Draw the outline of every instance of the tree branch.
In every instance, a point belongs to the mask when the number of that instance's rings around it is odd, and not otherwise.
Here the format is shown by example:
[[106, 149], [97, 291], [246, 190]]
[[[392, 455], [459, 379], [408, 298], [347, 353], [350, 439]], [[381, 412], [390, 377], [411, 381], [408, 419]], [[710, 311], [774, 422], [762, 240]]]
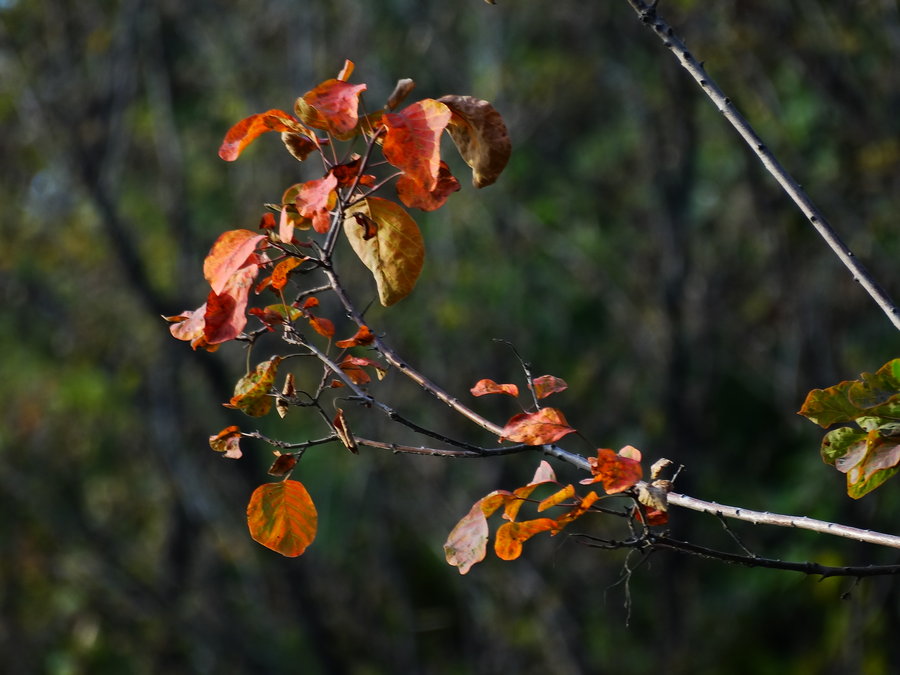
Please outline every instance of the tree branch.
[[675, 35], [673, 28], [662, 19], [656, 10], [657, 2], [649, 4], [641, 0], [627, 0], [644, 24], [654, 32], [678, 60], [681, 66], [687, 71], [754, 153], [853, 276], [885, 313], [894, 326], [900, 331], [900, 313], [889, 295], [874, 279], [842, 240], [800, 185], [784, 168], [732, 102], [706, 72], [702, 62], [697, 61], [682, 40]]

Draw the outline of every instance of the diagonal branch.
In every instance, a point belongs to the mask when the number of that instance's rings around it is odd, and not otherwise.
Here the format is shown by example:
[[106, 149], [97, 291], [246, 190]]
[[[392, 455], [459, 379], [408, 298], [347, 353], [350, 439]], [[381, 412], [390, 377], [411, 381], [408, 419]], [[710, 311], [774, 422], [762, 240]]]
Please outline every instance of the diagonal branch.
[[896, 328], [900, 331], [900, 312], [886, 292], [874, 279], [842, 240], [800, 185], [784, 168], [732, 102], [706, 72], [702, 62], [697, 61], [680, 38], [676, 36], [672, 27], [662, 19], [656, 10], [657, 2], [649, 4], [643, 0], [627, 0], [644, 24], [654, 32], [701, 88], [724, 117], [740, 135], [748, 146], [783, 189], [853, 276], [885, 313]]

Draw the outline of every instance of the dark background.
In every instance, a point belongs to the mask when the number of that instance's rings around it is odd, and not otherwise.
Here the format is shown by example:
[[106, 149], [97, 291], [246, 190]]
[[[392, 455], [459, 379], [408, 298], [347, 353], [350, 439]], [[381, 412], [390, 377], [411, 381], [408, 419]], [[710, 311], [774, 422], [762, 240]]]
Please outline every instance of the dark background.
[[[564, 536], [537, 538], [516, 563], [489, 557], [464, 578], [444, 562], [441, 544], [456, 521], [486, 492], [528, 482], [538, 456], [460, 462], [326, 447], [309, 452], [297, 470], [321, 511], [319, 539], [301, 559], [285, 559], [250, 540], [243, 515], [250, 491], [267, 478], [268, 448], [245, 441], [245, 459], [229, 462], [210, 451], [206, 436], [232, 422], [295, 441], [322, 434], [313, 415], [255, 421], [222, 409], [244, 365], [238, 345], [200, 354], [172, 339], [160, 317], [198, 306], [205, 296], [201, 260], [221, 230], [255, 226], [263, 207], [298, 179], [298, 166], [274, 136], [261, 139], [234, 165], [217, 159], [217, 147], [230, 124], [256, 111], [283, 108], [352, 59], [374, 109], [402, 76], [417, 80], [416, 97], [470, 94], [493, 101], [509, 124], [515, 153], [499, 184], [478, 192], [466, 183], [442, 211], [418, 216], [427, 245], [427, 265], [415, 294], [390, 310], [372, 309], [371, 320], [415, 366], [501, 424], [513, 411], [501, 401], [473, 401], [466, 391], [480, 377], [516, 382], [520, 367], [498, 338], [511, 340], [537, 371], [566, 378], [571, 388], [553, 400], [588, 440], [564, 444], [578, 453], [627, 444], [686, 465], [677, 488], [704, 499], [896, 532], [897, 486], [893, 482], [857, 503], [845, 497], [843, 477], [818, 459], [819, 429], [795, 415], [807, 391], [874, 370], [898, 353], [894, 330], [625, 2], [607, 2], [351, 1], [1, 0], [0, 11], [0, 649], [8, 673], [638, 673], [897, 672], [898, 594], [894, 580], [826, 580], [661, 554], [647, 560], [582, 547]], [[899, 294], [900, 13], [896, 2], [747, 1], [714, 3], [664, 0], [660, 9], [885, 287]], [[823, 536], [732, 525], [756, 554], [837, 565], [898, 562], [894, 553]], [[474, 443], [492, 440], [393, 376], [379, 390], [408, 417]], [[676, 510], [671, 530], [694, 541], [733, 550], [737, 547], [715, 518]], [[354, 425], [387, 441], [407, 436], [372, 415], [354, 411]], [[580, 479], [570, 467], [558, 466], [562, 479]]]

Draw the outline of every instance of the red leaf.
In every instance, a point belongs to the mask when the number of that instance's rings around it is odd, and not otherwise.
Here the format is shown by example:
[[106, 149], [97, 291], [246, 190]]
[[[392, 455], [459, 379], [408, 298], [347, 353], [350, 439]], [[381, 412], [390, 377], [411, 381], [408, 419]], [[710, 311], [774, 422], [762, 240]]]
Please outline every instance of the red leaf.
[[174, 324], [170, 328], [170, 333], [177, 339], [191, 342], [191, 346], [195, 350], [199, 347], [204, 348], [208, 351], [215, 351], [219, 345], [209, 345], [205, 336], [205, 317], [207, 304], [205, 303], [195, 310], [187, 310], [176, 316], [163, 317]]
[[518, 387], [514, 384], [499, 384], [490, 379], [481, 379], [470, 390], [471, 394], [477, 397], [490, 394], [505, 394], [514, 397], [518, 397]]
[[218, 153], [220, 158], [227, 161], [235, 161], [245, 147], [262, 134], [271, 131], [288, 132], [297, 131], [301, 129], [296, 120], [289, 114], [280, 110], [275, 109], [252, 115], [235, 124], [227, 133]]
[[293, 454], [282, 454], [275, 450], [276, 458], [267, 473], [274, 476], [284, 476], [292, 471], [297, 462], [297, 457]]
[[220, 295], [211, 291], [207, 299], [204, 320], [204, 336], [207, 343], [215, 344], [231, 340], [238, 336], [246, 324], [247, 319], [246, 310], [249, 298], [249, 293], [258, 271], [258, 266], [254, 263], [234, 273]]
[[266, 235], [258, 234], [249, 230], [242, 229], [228, 231], [219, 236], [210, 250], [204, 261], [203, 270], [205, 279], [209, 282], [213, 292], [217, 294], [221, 293], [233, 275], [240, 269], [248, 265], [259, 243], [266, 239]]
[[341, 349], [345, 349], [357, 346], [364, 346], [372, 344], [375, 338], [367, 326], [363, 325], [358, 330], [354, 336], [348, 339], [338, 341], [334, 344]]
[[399, 199], [409, 208], [418, 208], [424, 211], [433, 211], [443, 206], [450, 194], [460, 190], [459, 181], [450, 173], [449, 168], [445, 162], [441, 161], [436, 183], [433, 189], [429, 190], [425, 188], [413, 178], [406, 174], [399, 177], [396, 183], [396, 188]]
[[532, 384], [534, 388], [535, 394], [538, 399], [543, 399], [554, 393], [558, 393], [567, 389], [567, 383], [563, 380], [550, 375], [543, 375], [533, 380]]
[[290, 480], [286, 480], [275, 483], [270, 483], [259, 486], [253, 493], [247, 508], [248, 527], [252, 538], [259, 543], [287, 557], [298, 557], [314, 540], [317, 528], [317, 512], [310, 496], [301, 482]]
[[564, 436], [576, 430], [569, 426], [562, 412], [553, 408], [544, 408], [532, 413], [525, 413], [516, 415], [509, 420], [502, 433], [502, 438], [528, 445], [541, 445], [554, 443]]
[[218, 452], [224, 453], [224, 457], [234, 459], [238, 459], [243, 455], [239, 445], [241, 434], [239, 427], [233, 425], [223, 429], [215, 435], [209, 437], [209, 443], [212, 449]]
[[427, 192], [434, 190], [436, 186], [440, 167], [440, 138], [451, 117], [450, 111], [444, 104], [432, 99], [425, 99], [409, 106], [399, 113], [386, 113], [383, 117], [384, 124], [387, 129], [383, 145], [383, 154], [389, 163], [404, 171], [405, 175]]
[[295, 203], [300, 216], [311, 219], [315, 232], [324, 233], [328, 231], [330, 224], [330, 211], [335, 205], [337, 180], [334, 175], [330, 174], [324, 178], [309, 181], [300, 185], [295, 199]]
[[295, 113], [308, 125], [314, 128], [326, 130], [339, 137], [345, 137], [356, 128], [358, 120], [358, 105], [360, 93], [367, 88], [365, 84], [352, 85], [339, 79], [331, 79], [322, 83], [299, 99], [295, 105]]
[[[587, 482], [601, 482], [607, 494], [612, 494], [621, 492], [631, 487], [642, 478], [642, 468], [639, 461], [622, 454], [618, 454], [609, 449], [598, 449], [598, 454], [596, 458], [588, 458], [594, 478]], [[631, 453], [628, 449], [634, 450], [630, 445], [623, 449], [626, 455]]]
[[335, 330], [333, 322], [327, 318], [317, 317], [311, 314], [308, 315], [308, 320], [312, 328], [320, 335], [327, 338], [332, 338], [334, 334]]

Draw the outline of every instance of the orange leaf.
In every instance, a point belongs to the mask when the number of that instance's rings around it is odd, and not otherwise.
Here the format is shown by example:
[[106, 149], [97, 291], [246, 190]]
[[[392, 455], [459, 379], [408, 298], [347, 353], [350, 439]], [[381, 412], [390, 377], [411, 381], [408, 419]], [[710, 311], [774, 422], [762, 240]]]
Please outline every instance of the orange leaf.
[[164, 318], [174, 324], [169, 327], [171, 335], [179, 340], [190, 341], [193, 349], [200, 347], [205, 348], [209, 351], [214, 351], [218, 345], [208, 345], [205, 336], [205, 317], [207, 304], [205, 303], [195, 310], [186, 310], [178, 315]]
[[219, 294], [228, 283], [232, 276], [240, 269], [247, 266], [259, 243], [265, 240], [266, 236], [244, 229], [228, 231], [219, 236], [210, 250], [204, 261], [203, 269], [204, 277], [209, 283], [214, 293]]
[[241, 434], [239, 427], [233, 425], [223, 429], [215, 435], [209, 437], [209, 443], [211, 448], [217, 452], [224, 453], [225, 458], [238, 459], [243, 455], [239, 445]]
[[451, 117], [450, 111], [444, 104], [432, 99], [426, 99], [414, 103], [397, 113], [386, 113], [383, 117], [383, 122], [387, 130], [383, 145], [383, 154], [389, 163], [404, 171], [405, 175], [427, 192], [434, 190], [437, 183], [440, 164], [440, 138]]
[[355, 67], [354, 62], [346, 58], [344, 64], [340, 72], [336, 78], [341, 81], [346, 82], [352, 74]]
[[428, 190], [407, 174], [400, 176], [396, 183], [397, 194], [402, 203], [409, 208], [418, 208], [424, 211], [433, 211], [443, 206], [450, 194], [460, 190], [460, 183], [450, 172], [449, 168], [445, 162], [440, 161], [438, 176], [434, 188]]
[[518, 397], [518, 387], [514, 384], [499, 384], [490, 379], [481, 379], [470, 390], [471, 394], [477, 397], [490, 394], [505, 394], [514, 397]]
[[293, 117], [287, 113], [275, 108], [264, 113], [260, 113], [249, 116], [236, 124], [228, 131], [218, 152], [220, 158], [227, 161], [235, 161], [245, 147], [262, 134], [270, 131], [289, 132], [299, 131], [301, 128]]
[[354, 384], [361, 385], [368, 384], [371, 380], [371, 378], [360, 366], [353, 363], [346, 363], [342, 362], [339, 365], [342, 370]]
[[282, 454], [275, 450], [276, 459], [268, 470], [267, 474], [274, 476], [283, 476], [292, 471], [297, 462], [297, 457], [293, 454]]
[[251, 416], [258, 417], [265, 415], [270, 411], [273, 399], [270, 393], [275, 381], [278, 366], [282, 357], [275, 356], [268, 360], [258, 364], [254, 371], [246, 375], [239, 380], [235, 387], [234, 395], [227, 406], [239, 409]]
[[554, 393], [558, 393], [567, 389], [567, 383], [563, 380], [550, 375], [543, 375], [533, 380], [532, 383], [537, 398], [542, 399]]
[[514, 560], [521, 554], [523, 542], [541, 532], [557, 529], [557, 524], [555, 520], [548, 518], [540, 518], [532, 520], [519, 522], [509, 522], [500, 526], [497, 531], [495, 541], [495, 551], [498, 557], [504, 560]]
[[587, 512], [594, 503], [600, 498], [596, 492], [592, 491], [580, 499], [578, 504], [569, 511], [557, 519], [558, 531]]
[[503, 518], [510, 521], [515, 521], [519, 511], [524, 502], [536, 488], [538, 484], [530, 484], [513, 490], [512, 497], [507, 499], [504, 504], [504, 509]]
[[367, 326], [363, 325], [358, 330], [354, 336], [348, 339], [338, 341], [334, 344], [341, 349], [345, 349], [357, 346], [363, 346], [372, 344], [375, 338]]
[[335, 330], [333, 322], [327, 318], [317, 317], [311, 314], [308, 315], [308, 320], [312, 328], [320, 335], [327, 338], [332, 338], [334, 334]]
[[[403, 208], [391, 201], [375, 197], [368, 197], [345, 211], [344, 231], [355, 253], [372, 273], [377, 285], [380, 302], [385, 306], [390, 306], [408, 295], [414, 287], [421, 272], [424, 260], [424, 245], [420, 230], [415, 222]], [[355, 219], [355, 213], [362, 213], [377, 223], [377, 233], [367, 239]]]
[[247, 508], [247, 520], [251, 537], [259, 543], [287, 557], [298, 557], [314, 540], [317, 528], [317, 512], [310, 496], [302, 483], [292, 480], [286, 480], [275, 483], [270, 483], [259, 486], [253, 493]]
[[609, 449], [598, 449], [598, 454], [596, 458], [588, 458], [594, 478], [587, 482], [601, 482], [607, 494], [613, 494], [629, 489], [642, 478], [642, 468], [640, 462], [630, 457], [618, 454]]
[[270, 284], [274, 290], [282, 290], [286, 285], [288, 278], [290, 272], [301, 264], [307, 257], [297, 257], [291, 256], [279, 262], [273, 271]]
[[331, 79], [322, 83], [296, 101], [295, 112], [300, 119], [311, 127], [329, 131], [340, 138], [348, 135], [357, 127], [359, 94], [367, 88], [365, 84], [352, 85], [339, 79]]
[[443, 103], [453, 112], [448, 127], [448, 131], [463, 158], [473, 171], [473, 185], [477, 188], [482, 188], [495, 182], [507, 164], [511, 151], [511, 145], [506, 126], [501, 116], [490, 103], [472, 97], [447, 95], [438, 100]]
[[564, 436], [576, 430], [569, 426], [562, 412], [553, 408], [542, 408], [536, 412], [519, 414], [512, 417], [504, 428], [502, 434], [502, 438], [528, 445], [541, 445], [554, 443]]
[[539, 503], [537, 507], [538, 513], [558, 505], [564, 501], [571, 498], [575, 495], [575, 489], [572, 484], [568, 484], [563, 488], [552, 495], [546, 498]]
[[315, 231], [321, 233], [327, 232], [330, 225], [330, 211], [335, 205], [337, 180], [334, 175], [330, 174], [324, 178], [313, 180], [299, 185], [295, 202], [300, 216], [311, 219]]
[[317, 149], [322, 142], [320, 139], [318, 142], [306, 135], [301, 133], [287, 132], [282, 132], [281, 137], [283, 143], [290, 154], [299, 161], [304, 161], [310, 153]]

